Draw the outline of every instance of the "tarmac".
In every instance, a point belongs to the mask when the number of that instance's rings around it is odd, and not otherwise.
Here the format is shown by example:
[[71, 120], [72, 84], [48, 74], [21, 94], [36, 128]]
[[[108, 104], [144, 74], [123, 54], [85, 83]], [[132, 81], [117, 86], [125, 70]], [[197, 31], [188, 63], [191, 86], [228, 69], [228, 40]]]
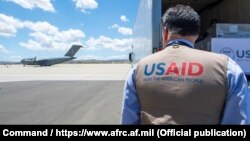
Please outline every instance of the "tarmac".
[[123, 94], [124, 81], [126, 78], [128, 73], [131, 68], [131, 64], [60, 64], [49, 67], [44, 67], [15, 65], [8, 66], [0, 65], [0, 125], [16, 125], [23, 124], [28, 125], [33, 124], [38, 125], [42, 124], [49, 125], [59, 124], [68, 125], [91, 125], [95, 124], [102, 125], [109, 125], [120, 124], [120, 118]]
[[43, 80], [98, 80], [125, 80], [128, 72], [131, 68], [131, 64], [59, 64], [53, 66], [47, 67], [31, 66], [27, 66], [23, 67], [22, 65], [12, 65], [8, 66], [0, 65], [0, 82], [26, 81]]
[[0, 124], [14, 125], [19, 124], [34, 124], [38, 125], [43, 124], [49, 125], [68, 124], [82, 124], [87, 125], [96, 124], [107, 125], [120, 124], [120, 118], [122, 102], [124, 82], [128, 73], [131, 68], [130, 64], [62, 64], [49, 67], [43, 67], [15, 65], [7, 66], [0, 65]]

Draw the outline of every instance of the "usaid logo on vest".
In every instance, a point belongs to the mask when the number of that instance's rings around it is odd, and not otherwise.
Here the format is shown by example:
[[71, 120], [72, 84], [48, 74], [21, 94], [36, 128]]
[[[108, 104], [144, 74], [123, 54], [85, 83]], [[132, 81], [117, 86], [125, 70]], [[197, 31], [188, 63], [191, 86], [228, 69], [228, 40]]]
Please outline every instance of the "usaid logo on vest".
[[204, 68], [202, 64], [201, 63], [193, 62], [187, 62], [179, 63], [179, 64], [175, 62], [170, 62], [172, 63], [155, 63], [151, 65], [145, 65], [144, 70], [144, 75], [147, 76], [157, 75], [158, 76], [185, 76], [196, 77], [202, 75], [204, 71]]
[[174, 62], [166, 63], [161, 62], [159, 63], [155, 63], [148, 65], [150, 64], [145, 65], [144, 70], [144, 76], [143, 81], [166, 81], [178, 83], [184, 82], [187, 83], [191, 83], [202, 84], [204, 81], [201, 77], [204, 71], [204, 67], [201, 63], [195, 62], [186, 62], [178, 63]]

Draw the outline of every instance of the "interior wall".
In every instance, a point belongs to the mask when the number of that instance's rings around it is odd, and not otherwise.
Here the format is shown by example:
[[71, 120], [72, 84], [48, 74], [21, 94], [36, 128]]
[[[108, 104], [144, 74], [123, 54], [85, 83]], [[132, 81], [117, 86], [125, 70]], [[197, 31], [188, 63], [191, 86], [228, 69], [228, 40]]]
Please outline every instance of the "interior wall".
[[206, 31], [210, 26], [210, 21], [213, 19], [217, 19], [218, 23], [246, 23], [250, 24], [250, 0], [225, 0], [223, 1], [214, 7], [210, 9], [207, 9], [201, 13], [200, 12], [201, 20], [201, 26], [202, 24], [201, 30], [201, 34], [206, 32]]

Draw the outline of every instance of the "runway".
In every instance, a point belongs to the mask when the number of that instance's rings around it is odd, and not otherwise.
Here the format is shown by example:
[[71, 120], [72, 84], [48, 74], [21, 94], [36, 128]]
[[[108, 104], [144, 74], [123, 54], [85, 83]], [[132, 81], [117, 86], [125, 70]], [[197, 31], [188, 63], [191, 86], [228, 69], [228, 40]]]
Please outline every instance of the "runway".
[[24, 67], [21, 65], [12, 65], [7, 67], [7, 66], [0, 65], [0, 82], [22, 81], [46, 80], [60, 80], [58, 81], [65, 80], [125, 80], [128, 72], [131, 68], [131, 64], [60, 64], [49, 67], [29, 66]]
[[82, 124], [87, 125], [97, 124], [106, 125], [119, 124], [123, 93], [124, 81], [131, 67], [129, 64], [72, 64], [68, 65], [62, 64], [49, 67], [34, 67], [32, 66], [24, 67], [20, 65], [4, 66], [0, 65], [0, 124], [23, 124], [27, 125], [34, 124], [44, 124], [48, 125], [59, 124], [74, 124], [78, 125]]
[[98, 124], [119, 124], [123, 93], [124, 81], [130, 68], [130, 64], [86, 64], [84, 65], [60, 65], [49, 67], [35, 67], [9, 66], [11, 67], [0, 66], [0, 124], [50, 124]]
[[119, 124], [122, 97], [122, 93], [124, 82], [122, 81], [31, 81], [29, 82], [10, 82], [0, 83], [0, 124]]

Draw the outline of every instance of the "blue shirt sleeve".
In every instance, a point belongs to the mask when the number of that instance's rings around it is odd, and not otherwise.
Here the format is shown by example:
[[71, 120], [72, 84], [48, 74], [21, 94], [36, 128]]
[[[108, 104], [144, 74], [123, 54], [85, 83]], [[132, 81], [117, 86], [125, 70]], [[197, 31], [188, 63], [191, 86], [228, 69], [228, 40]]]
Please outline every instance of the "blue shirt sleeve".
[[250, 99], [250, 93], [248, 88], [248, 84], [245, 76], [238, 64], [231, 59], [229, 58], [227, 69], [228, 87], [228, 94], [226, 98], [225, 107], [224, 113], [222, 119], [221, 124], [246, 124], [250, 124], [250, 103], [249, 105]]
[[128, 75], [127, 79], [125, 83], [124, 90], [123, 101], [121, 120], [121, 124], [139, 124], [140, 119], [139, 114], [140, 110], [139, 103], [138, 95], [136, 91], [135, 80], [136, 66], [132, 69], [131, 69]]

